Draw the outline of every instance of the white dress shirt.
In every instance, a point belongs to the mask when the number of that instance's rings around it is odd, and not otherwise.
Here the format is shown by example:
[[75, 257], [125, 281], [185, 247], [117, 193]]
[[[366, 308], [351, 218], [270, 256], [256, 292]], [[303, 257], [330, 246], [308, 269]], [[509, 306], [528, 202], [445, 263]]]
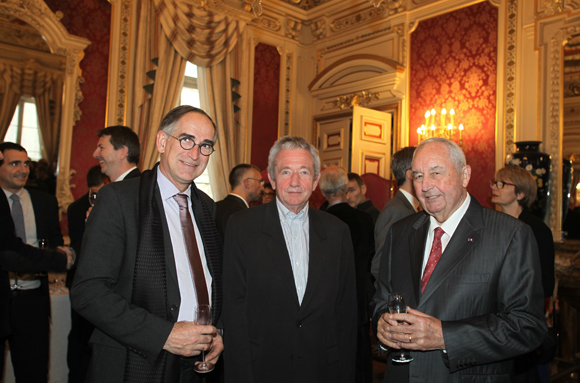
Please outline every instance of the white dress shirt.
[[301, 305], [307, 284], [308, 274], [309, 252], [309, 227], [308, 204], [297, 214], [293, 213], [282, 204], [277, 197], [276, 202], [278, 208], [279, 216], [285, 240], [289, 255], [293, 273], [299, 302]]
[[[189, 198], [191, 194], [191, 185], [188, 189], [181, 193], [174, 184], [169, 181], [158, 168], [157, 171], [157, 182], [159, 187], [171, 240], [174, 256], [178, 280], [181, 302], [178, 318], [178, 321], [193, 321], [197, 304], [197, 297], [195, 291], [192, 272], [186, 250], [179, 213], [179, 206], [173, 197], [175, 194], [186, 194]], [[192, 209], [191, 202], [188, 202], [189, 210], [193, 222], [196, 239], [205, 276], [209, 298], [211, 303], [212, 289], [211, 291], [212, 278], [208, 268], [201, 236]]]
[[115, 180], [112, 182], [118, 182], [124, 180], [127, 175], [132, 171], [138, 167], [134, 166], [122, 174]]
[[399, 193], [400, 192], [405, 196], [408, 201], [413, 207], [415, 211], [418, 211], [418, 206], [419, 208], [420, 203], [416, 197], [415, 197], [410, 193], [402, 189], [399, 189]]

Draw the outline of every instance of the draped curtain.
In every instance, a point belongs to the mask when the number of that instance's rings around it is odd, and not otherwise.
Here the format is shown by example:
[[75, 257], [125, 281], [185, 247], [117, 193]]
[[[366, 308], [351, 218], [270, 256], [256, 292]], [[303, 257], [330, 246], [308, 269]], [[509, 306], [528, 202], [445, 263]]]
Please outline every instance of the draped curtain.
[[34, 60], [30, 60], [17, 62], [5, 60], [0, 60], [0, 137], [4, 137], [7, 131], [21, 97], [25, 96], [34, 97], [36, 102], [41, 138], [43, 157], [51, 163], [57, 160], [58, 156], [63, 86], [63, 72], [44, 67]]
[[[138, 6], [137, 50], [134, 62], [135, 84], [133, 91], [133, 105], [128, 123], [139, 135], [142, 149], [141, 160], [141, 169], [151, 168], [158, 158], [155, 143], [155, 137], [163, 116], [177, 105], [182, 87], [186, 61], [189, 61], [201, 68], [199, 84], [203, 84], [204, 77], [208, 83], [204, 109], [212, 116], [218, 127], [218, 144], [210, 162], [210, 177], [212, 177], [212, 189], [216, 198], [224, 195], [227, 190], [225, 182], [231, 168], [243, 160], [244, 141], [238, 138], [244, 137], [235, 120], [231, 98], [230, 78], [235, 76], [238, 70], [237, 65], [243, 52], [235, 48], [245, 28], [245, 23], [205, 9], [177, 1], [152, 0], [140, 2]], [[204, 89], [199, 89], [203, 99]]]

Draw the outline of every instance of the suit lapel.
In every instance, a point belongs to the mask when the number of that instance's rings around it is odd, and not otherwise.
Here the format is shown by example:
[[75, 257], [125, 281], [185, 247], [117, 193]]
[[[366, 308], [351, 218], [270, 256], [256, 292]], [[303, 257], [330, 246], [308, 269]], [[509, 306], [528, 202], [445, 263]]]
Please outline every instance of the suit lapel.
[[460, 263], [463, 259], [469, 255], [481, 237], [481, 231], [484, 227], [483, 222], [483, 215], [482, 208], [472, 196], [470, 205], [464, 216], [460, 222], [451, 239], [435, 268], [430, 278], [420, 302], [419, 307], [438, 289], [441, 284], [445, 282], [451, 273]]
[[320, 280], [320, 272], [323, 267], [324, 242], [327, 238], [323, 224], [314, 208], [309, 208], [309, 263], [307, 284], [301, 308], [307, 307], [308, 303], [312, 298], [317, 287], [317, 284]]
[[397, 192], [397, 194], [395, 195], [410, 212], [415, 213], [417, 212], [413, 206], [408, 200], [405, 195], [401, 192]]
[[267, 240], [267, 253], [272, 259], [276, 266], [275, 272], [279, 273], [290, 294], [295, 305], [299, 308], [299, 303], [290, 258], [286, 244], [280, 221], [279, 214], [276, 202], [273, 202], [266, 205], [266, 211], [264, 219], [263, 232], [269, 237]]
[[410, 261], [411, 263], [411, 273], [416, 301], [418, 303], [421, 297], [420, 291], [422, 267], [425, 249], [429, 228], [429, 215], [424, 213], [415, 223], [413, 227], [416, 231], [413, 235], [409, 236]]

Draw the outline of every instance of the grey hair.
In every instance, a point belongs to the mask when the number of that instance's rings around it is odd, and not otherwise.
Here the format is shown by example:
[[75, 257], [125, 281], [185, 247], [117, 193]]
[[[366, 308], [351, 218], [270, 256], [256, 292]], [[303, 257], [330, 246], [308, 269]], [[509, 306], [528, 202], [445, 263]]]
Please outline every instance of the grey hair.
[[202, 115], [209, 119], [214, 129], [214, 135], [213, 139], [214, 145], [217, 140], [218, 131], [216, 126], [214, 122], [210, 116], [203, 110], [189, 105], [182, 105], [173, 109], [165, 115], [160, 125], [159, 130], [168, 135], [173, 135], [177, 128], [177, 124], [181, 118], [185, 115], [189, 113], [197, 113]]
[[319, 183], [320, 188], [322, 192], [327, 199], [330, 197], [337, 197], [335, 196], [346, 194], [347, 189], [348, 185], [348, 179], [346, 170], [342, 167], [334, 165], [329, 167], [322, 171]]
[[314, 173], [314, 180], [319, 176], [321, 166], [318, 151], [314, 146], [307, 142], [304, 138], [293, 136], [284, 136], [275, 142], [269, 153], [268, 162], [268, 172], [271, 178], [275, 181], [276, 174], [275, 176], [276, 157], [279, 152], [284, 149], [292, 149], [290, 150], [303, 149], [309, 151], [313, 159]]
[[440, 143], [444, 145], [447, 149], [451, 160], [454, 165], [457, 172], [461, 173], [465, 165], [466, 167], [466, 160], [465, 155], [461, 148], [454, 142], [448, 139], [441, 137], [433, 137], [421, 142], [417, 147], [413, 155], [413, 160], [418, 152], [425, 146], [429, 144], [436, 143]]

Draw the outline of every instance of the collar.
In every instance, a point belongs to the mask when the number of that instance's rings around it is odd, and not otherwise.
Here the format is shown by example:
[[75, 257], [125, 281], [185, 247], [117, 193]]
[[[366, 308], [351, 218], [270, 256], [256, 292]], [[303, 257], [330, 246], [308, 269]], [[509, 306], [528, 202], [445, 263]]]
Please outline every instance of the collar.
[[138, 167], [136, 166], [134, 166], [119, 176], [114, 182], [118, 182], [124, 180], [125, 177], [132, 171]]
[[341, 199], [340, 200], [336, 200], [331, 203], [329, 203], [328, 207], [326, 208], [328, 208], [335, 205], [342, 203], [343, 203], [347, 202]]
[[180, 192], [178, 188], [161, 172], [159, 166], [157, 169], [157, 183], [159, 187], [161, 198], [164, 201], [171, 199], [174, 195], [179, 194], [184, 194], [191, 198], [191, 183], [188, 187], [184, 192]]
[[415, 197], [410, 193], [402, 189], [399, 189], [399, 193], [400, 192], [405, 196], [408, 201], [413, 207], [416, 212], [418, 208], [420, 204], [420, 203], [416, 197]]
[[13, 193], [5, 189], [2, 189], [4, 192], [8, 200], [14, 194], [18, 195], [22, 201], [23, 192], [24, 194], [26, 189], [22, 188], [16, 193]]
[[228, 194], [236, 197], [242, 200], [246, 206], [247, 207], [249, 208], [249, 205], [245, 199], [241, 196], [232, 192], [231, 192]]
[[307, 202], [306, 206], [297, 214], [296, 214], [290, 211], [287, 207], [283, 205], [281, 201], [276, 196], [276, 203], [278, 208], [279, 214], [281, 220], [291, 220], [298, 219], [305, 220], [308, 215], [308, 210], [309, 206]]
[[452, 237], [454, 232], [468, 209], [470, 204], [471, 198], [468, 192], [465, 199], [462, 204], [446, 221], [441, 224], [432, 216], [430, 216], [430, 232], [434, 231], [436, 227], [440, 227], [446, 232], [444, 233]]

